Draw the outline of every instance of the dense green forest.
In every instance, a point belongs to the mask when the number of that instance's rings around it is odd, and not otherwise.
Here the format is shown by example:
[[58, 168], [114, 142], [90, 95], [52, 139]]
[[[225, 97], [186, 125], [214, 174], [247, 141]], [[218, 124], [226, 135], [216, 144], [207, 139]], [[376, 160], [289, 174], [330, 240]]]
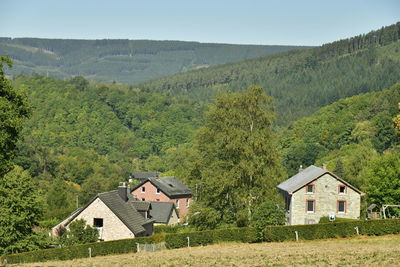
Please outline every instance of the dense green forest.
[[373, 91], [378, 91], [389, 87], [400, 79], [400, 22], [393, 25], [356, 37], [335, 42], [311, 49], [298, 51], [291, 51], [259, 58], [182, 73], [140, 84], [138, 88], [165, 92], [171, 95], [187, 95], [194, 99], [210, 99], [219, 91], [229, 88], [235, 91], [240, 91], [252, 84], [262, 85], [267, 94], [275, 98], [277, 108], [279, 125], [287, 125], [292, 121], [311, 114], [319, 108], [332, 103], [342, 98]]
[[[157, 93], [143, 92], [136, 88], [114, 84], [103, 84], [91, 83], [79, 76], [69, 80], [61, 80], [38, 75], [34, 76], [18, 76], [14, 78], [13, 85], [17, 91], [26, 94], [32, 113], [30, 119], [25, 123], [22, 133], [24, 140], [18, 143], [16, 164], [29, 171], [31, 175], [39, 180], [41, 190], [48, 193], [47, 203], [51, 205], [53, 214], [60, 208], [58, 218], [76, 206], [76, 196], [79, 203], [85, 203], [96, 193], [114, 188], [119, 181], [127, 179], [129, 173], [141, 167], [134, 164], [142, 159], [158, 157], [180, 144], [189, 142], [193, 132], [201, 123], [201, 117], [204, 107], [198, 103], [178, 97], [167, 97]], [[158, 169], [156, 161], [146, 168]], [[65, 194], [60, 194], [60, 188], [65, 188]]]
[[134, 84], [152, 79], [186, 71], [191, 69], [202, 68], [214, 65], [257, 57], [294, 49], [302, 49], [309, 48], [304, 46], [254, 45], [242, 45], [171, 41], [131, 40], [73, 40], [67, 39], [9, 38], [2, 37], [0, 41], [0, 54], [7, 55], [14, 61], [14, 68], [6, 72], [10, 75], [23, 74], [27, 75], [40, 74], [60, 78], [68, 78], [79, 75], [91, 80], [106, 82], [114, 81], [127, 84]]

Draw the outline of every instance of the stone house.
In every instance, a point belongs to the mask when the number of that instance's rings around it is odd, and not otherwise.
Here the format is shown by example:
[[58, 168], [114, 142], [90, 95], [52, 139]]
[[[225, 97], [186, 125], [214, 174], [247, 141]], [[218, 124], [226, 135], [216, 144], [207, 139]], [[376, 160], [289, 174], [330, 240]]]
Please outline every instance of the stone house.
[[58, 236], [61, 228], [68, 229], [71, 222], [81, 219], [85, 220], [87, 224], [99, 230], [99, 239], [105, 241], [146, 236], [152, 235], [154, 220], [150, 218], [151, 203], [136, 200], [130, 193], [129, 189], [123, 182], [116, 190], [98, 194], [88, 203], [82, 208], [74, 212], [66, 219], [52, 228], [53, 235]]
[[285, 200], [285, 206], [287, 214], [287, 225], [311, 224], [318, 223], [320, 218], [324, 216], [358, 219], [360, 218], [360, 199], [363, 194], [360, 190], [350, 184], [326, 169], [325, 165], [321, 168], [312, 165], [305, 169], [300, 169], [298, 173], [287, 180], [281, 183], [277, 186]]
[[154, 218], [154, 225], [175, 225], [179, 223], [179, 218], [178, 213], [173, 202], [151, 202], [152, 207], [150, 211], [150, 215], [153, 220]]
[[143, 201], [160, 202], [169, 202], [174, 203], [177, 210], [179, 218], [185, 218], [188, 212], [188, 209], [192, 200], [192, 191], [185, 185], [174, 176], [170, 176], [166, 177], [152, 177], [148, 178], [137, 185], [131, 189], [131, 193], [138, 199]]

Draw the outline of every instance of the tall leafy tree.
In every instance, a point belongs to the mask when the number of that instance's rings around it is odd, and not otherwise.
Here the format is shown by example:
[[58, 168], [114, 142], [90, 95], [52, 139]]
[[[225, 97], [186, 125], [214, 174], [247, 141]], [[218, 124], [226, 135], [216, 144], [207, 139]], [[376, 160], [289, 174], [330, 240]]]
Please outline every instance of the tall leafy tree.
[[276, 146], [275, 137], [271, 129], [274, 118], [274, 114], [272, 106], [272, 99], [266, 95], [260, 86], [252, 86], [242, 93], [224, 93], [219, 95], [206, 114], [206, 125], [200, 129], [197, 136], [197, 149], [201, 159], [201, 177], [199, 181], [199, 201], [203, 202], [206, 207], [214, 207], [222, 216], [222, 221], [231, 222], [238, 219], [239, 214], [246, 213], [249, 220], [256, 206], [265, 200], [276, 200], [275, 186], [283, 178], [283, 172], [281, 166], [281, 159]]
[[7, 56], [0, 56], [0, 177], [12, 168], [12, 161], [15, 149], [22, 127], [23, 120], [29, 115], [29, 110], [25, 96], [13, 89], [9, 80], [5, 76], [3, 67], [5, 63], [8, 67], [12, 67], [12, 62]]
[[15, 168], [4, 176], [0, 182], [0, 254], [25, 251], [36, 249], [40, 246], [38, 235], [34, 233], [33, 228], [38, 222], [42, 214], [43, 203], [36, 189], [29, 173], [17, 165]]
[[362, 188], [368, 197], [368, 201], [371, 203], [375, 203], [380, 205], [387, 204], [400, 204], [400, 151], [395, 151], [391, 153], [386, 153], [379, 157], [375, 160], [366, 168], [359, 175], [362, 176], [369, 182]]

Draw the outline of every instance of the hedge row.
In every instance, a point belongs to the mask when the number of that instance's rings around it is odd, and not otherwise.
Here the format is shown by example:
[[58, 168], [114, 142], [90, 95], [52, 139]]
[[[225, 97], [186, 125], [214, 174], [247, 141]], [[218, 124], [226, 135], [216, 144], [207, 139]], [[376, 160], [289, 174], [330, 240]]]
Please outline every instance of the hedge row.
[[268, 226], [263, 231], [263, 240], [269, 242], [278, 242], [283, 241], [296, 240], [296, 230], [299, 240], [308, 240], [332, 238], [343, 237], [349, 237], [357, 235], [356, 226], [358, 230], [358, 234], [363, 235], [375, 235], [396, 234], [400, 233], [400, 219], [389, 219], [385, 220], [379, 220], [361, 221], [363, 220], [343, 222], [327, 223], [307, 225], [283, 226]]
[[[0, 257], [1, 263], [5, 258], [10, 263], [39, 262], [53, 260], [66, 260], [89, 257], [89, 248], [91, 248], [91, 257], [95, 256], [136, 252], [137, 244], [165, 242], [168, 249], [180, 248], [188, 246], [188, 241], [190, 246], [196, 246], [213, 244], [223, 242], [258, 242], [256, 229], [250, 228], [234, 228], [182, 233], [176, 233], [158, 234], [148, 237], [101, 242], [92, 243], [67, 247], [47, 249], [4, 256]], [[262, 240], [267, 242], [276, 241], [296, 240], [296, 230], [299, 240], [305, 240], [320, 239], [340, 237], [349, 237], [357, 235], [356, 226], [360, 235], [373, 235], [396, 234], [400, 233], [400, 219], [388, 219], [386, 220], [356, 221], [327, 223], [308, 225], [284, 226], [268, 226], [262, 232]]]
[[236, 241], [241, 242], [255, 242], [256, 232], [254, 228], [233, 228], [231, 229], [224, 229], [205, 231], [182, 233], [158, 234], [148, 237], [142, 237], [131, 239], [126, 239], [111, 241], [91, 243], [66, 247], [48, 249], [9, 255], [0, 257], [1, 263], [6, 259], [8, 263], [16, 263], [39, 262], [54, 260], [66, 260], [89, 257], [89, 247], [91, 250], [91, 257], [112, 254], [119, 254], [136, 252], [137, 244], [166, 242], [167, 248], [175, 248], [186, 247], [188, 244], [188, 236], [190, 246], [195, 246], [212, 244], [220, 242]]
[[158, 225], [154, 226], [154, 234], [163, 233], [176, 233], [181, 231], [187, 228], [188, 228], [188, 226], [178, 225], [180, 224], [172, 226], [164, 225]]
[[244, 228], [236, 228], [222, 229], [202, 231], [183, 233], [167, 234], [165, 236], [165, 240], [167, 247], [171, 249], [175, 248], [179, 248], [183, 247], [188, 246], [188, 241], [190, 246], [197, 246], [206, 245], [224, 242], [243, 242], [245, 243], [256, 242], [256, 230], [253, 228], [248, 227]]
[[5, 259], [11, 264], [33, 262], [40, 262], [52, 260], [69, 260], [79, 258], [84, 258], [89, 257], [89, 247], [91, 250], [91, 255], [92, 257], [96, 256], [125, 253], [136, 252], [137, 247], [136, 243], [157, 243], [163, 241], [164, 237], [161, 235], [154, 235], [149, 237], [140, 237], [132, 239], [126, 239], [111, 241], [90, 243], [65, 247], [53, 248], [21, 253], [8, 255], [0, 257], [1, 260], [0, 265]]

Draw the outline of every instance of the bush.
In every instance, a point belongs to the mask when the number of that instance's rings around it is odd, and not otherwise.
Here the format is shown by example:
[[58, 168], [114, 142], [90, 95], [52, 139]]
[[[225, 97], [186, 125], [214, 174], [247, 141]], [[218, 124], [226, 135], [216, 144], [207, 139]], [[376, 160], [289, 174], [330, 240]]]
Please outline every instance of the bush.
[[176, 233], [181, 231], [188, 227], [181, 225], [177, 224], [179, 225], [167, 226], [169, 225], [158, 225], [154, 226], [154, 232], [155, 234], [160, 233]]
[[348, 221], [346, 222], [353, 221], [358, 221], [357, 219], [353, 219], [345, 218], [336, 217], [334, 221], [333, 222], [329, 220], [329, 216], [325, 216], [320, 218], [319, 223], [326, 223], [341, 222]]
[[400, 233], [400, 219], [390, 219], [386, 220], [378, 220], [364, 221], [360, 220], [341, 222], [325, 223], [309, 225], [279, 226], [268, 226], [263, 231], [263, 240], [268, 242], [277, 241], [282, 241], [295, 240], [296, 238], [295, 231], [297, 231], [299, 240], [307, 240], [331, 238], [342, 237], [349, 237], [357, 235], [355, 228], [358, 226], [359, 234], [364, 235], [374, 235], [395, 234]]
[[82, 244], [94, 242], [98, 240], [99, 234], [97, 229], [92, 227], [88, 225], [84, 219], [80, 219], [72, 222], [69, 227], [71, 229], [68, 231], [64, 231], [60, 238], [60, 244], [68, 246], [76, 244]]

